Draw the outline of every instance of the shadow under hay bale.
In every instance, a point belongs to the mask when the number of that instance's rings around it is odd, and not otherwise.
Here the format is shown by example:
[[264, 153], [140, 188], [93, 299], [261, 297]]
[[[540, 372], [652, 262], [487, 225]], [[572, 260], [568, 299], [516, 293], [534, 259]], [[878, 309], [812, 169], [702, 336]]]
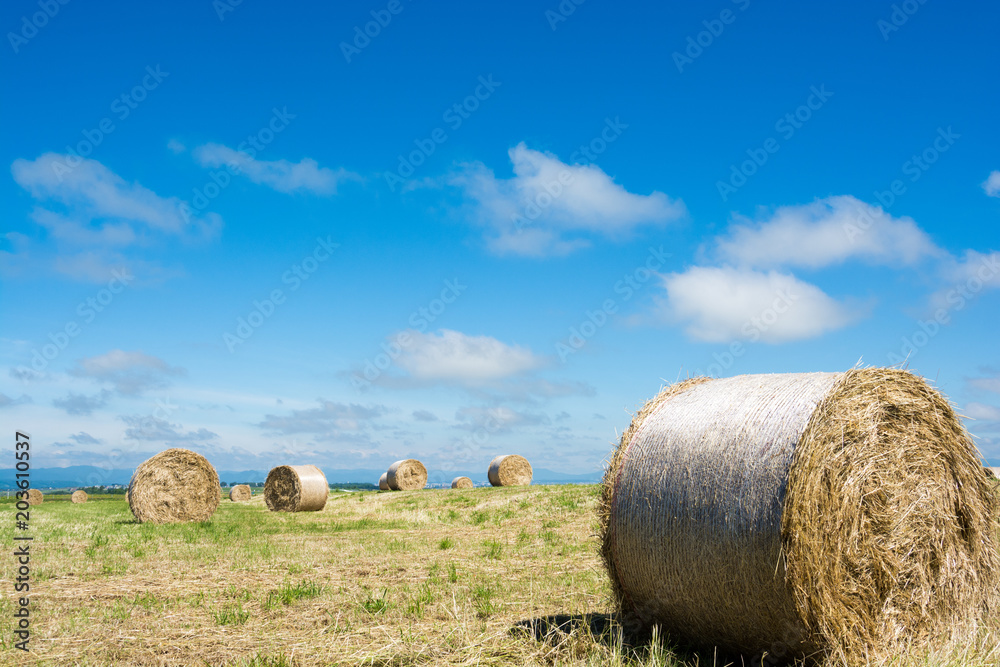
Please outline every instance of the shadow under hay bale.
[[451, 483], [451, 488], [453, 489], [474, 488], [474, 484], [470, 478], [465, 476], [460, 476], [453, 479]]
[[28, 504], [34, 506], [42, 504], [44, 500], [44, 495], [41, 491], [37, 489], [32, 488], [28, 490], [28, 491], [26, 500]]
[[78, 504], [86, 503], [88, 500], [88, 494], [84, 491], [82, 489], [78, 489], [72, 493], [71, 498], [71, 503]]
[[604, 479], [600, 508], [602, 553], [623, 618], [638, 626], [659, 625], [672, 636], [695, 645], [724, 647], [748, 655], [832, 655], [845, 664], [862, 664], [916, 646], [940, 645], [966, 637], [996, 600], [998, 554], [995, 533], [997, 497], [982, 470], [978, 452], [947, 401], [920, 378], [902, 370], [877, 368], [828, 373], [742, 376], [717, 380], [693, 379], [669, 387], [639, 410], [614, 454]]
[[234, 502], [246, 502], [252, 499], [252, 490], [249, 485], [241, 484], [231, 488], [229, 495], [230, 500]]
[[388, 484], [387, 477], [388, 473], [382, 473], [379, 479], [378, 485], [380, 490], [391, 490]]
[[218, 476], [213, 466], [200, 454], [181, 448], [172, 448], [159, 453], [142, 463], [133, 474], [128, 491], [128, 500], [131, 511], [139, 522], [159, 524], [181, 522], [206, 521], [214, 514], [221, 500], [221, 489]]
[[421, 462], [415, 459], [407, 459], [394, 462], [387, 471], [387, 482], [391, 490], [412, 490], [423, 489], [427, 482], [427, 470]]
[[488, 476], [490, 483], [494, 486], [507, 486], [530, 485], [533, 473], [531, 465], [524, 457], [517, 455], [502, 455], [494, 458], [491, 462], [488, 469]]
[[325, 474], [315, 465], [302, 465], [300, 466], [279, 466], [272, 469], [266, 478], [264, 490], [265, 502], [271, 511], [293, 512], [318, 511], [324, 508], [329, 495], [329, 487]]

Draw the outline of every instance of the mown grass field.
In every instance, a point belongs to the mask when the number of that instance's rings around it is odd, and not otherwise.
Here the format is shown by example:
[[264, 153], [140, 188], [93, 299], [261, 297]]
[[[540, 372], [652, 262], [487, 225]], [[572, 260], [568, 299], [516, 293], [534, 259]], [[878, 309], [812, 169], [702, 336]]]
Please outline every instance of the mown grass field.
[[[81, 504], [47, 502], [32, 509], [32, 652], [26, 655], [12, 647], [13, 565], [5, 567], [0, 612], [0, 663], [7, 665], [211, 665], [270, 667], [298, 665], [624, 665], [703, 666], [728, 664], [713, 655], [674, 651], [660, 642], [624, 647], [609, 621], [609, 588], [597, 554], [595, 484], [401, 492], [333, 493], [323, 512], [291, 514], [270, 513], [259, 496], [244, 505], [224, 500], [211, 522], [160, 526], [135, 523], [124, 498], [103, 499]], [[962, 648], [948, 657], [901, 661], [896, 664], [943, 665], [994, 665], [1000, 663], [996, 635], [984, 634], [981, 645]], [[8, 519], [0, 529], [6, 545], [14, 544], [13, 505], [1, 503]], [[538, 628], [554, 627], [553, 621], [571, 623], [539, 640]]]

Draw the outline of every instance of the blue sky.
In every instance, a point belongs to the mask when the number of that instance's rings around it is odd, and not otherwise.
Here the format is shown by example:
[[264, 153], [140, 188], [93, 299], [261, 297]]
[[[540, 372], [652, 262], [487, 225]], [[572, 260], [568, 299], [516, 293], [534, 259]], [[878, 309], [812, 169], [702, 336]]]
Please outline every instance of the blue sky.
[[379, 468], [412, 455], [435, 469], [483, 470], [496, 453], [523, 453], [537, 466], [582, 474], [599, 468], [634, 411], [664, 384], [689, 375], [838, 370], [903, 362], [938, 385], [961, 410], [986, 457], [1000, 458], [1000, 274], [1000, 160], [996, 81], [998, 7], [981, 3], [845, 3], [776, 7], [750, 0], [682, 6], [585, 2], [424, 3], [419, 0], [335, 3], [190, 2], [105, 5], [5, 2], [2, 125], [0, 196], [3, 200], [0, 412], [7, 427], [32, 433], [38, 467], [90, 464], [128, 468], [169, 445], [203, 452], [221, 470], [311, 462], [327, 468]]

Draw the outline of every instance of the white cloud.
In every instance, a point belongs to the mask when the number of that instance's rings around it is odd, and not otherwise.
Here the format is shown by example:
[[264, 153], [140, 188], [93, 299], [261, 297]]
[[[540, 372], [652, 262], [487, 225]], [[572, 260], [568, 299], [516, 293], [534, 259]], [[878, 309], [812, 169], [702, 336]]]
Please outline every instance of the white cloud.
[[669, 317], [685, 324], [685, 330], [694, 339], [710, 342], [728, 342], [738, 339], [776, 343], [811, 338], [847, 325], [856, 319], [857, 315], [813, 285], [800, 281], [793, 276], [772, 271], [766, 273], [732, 268], [693, 267], [685, 272], [672, 274], [662, 277], [667, 294], [665, 306]]
[[203, 167], [217, 168], [226, 165], [239, 170], [254, 183], [266, 185], [279, 192], [288, 193], [306, 191], [321, 195], [335, 194], [338, 184], [345, 180], [357, 180], [358, 176], [342, 168], [335, 170], [325, 167], [320, 167], [316, 161], [310, 158], [304, 158], [297, 164], [284, 159], [273, 161], [256, 160], [246, 153], [219, 144], [209, 143], [196, 148], [193, 153], [196, 160]]
[[168, 141], [167, 146], [168, 149], [175, 154], [179, 154], [186, 151], [186, 146], [178, 140], [172, 138]]
[[1000, 408], [976, 402], [971, 402], [967, 404], [962, 412], [965, 416], [975, 420], [992, 421], [1000, 421]]
[[988, 196], [995, 197], [1000, 197], [1000, 170], [994, 170], [982, 184], [983, 189]]
[[365, 422], [369, 422], [388, 413], [388, 409], [380, 405], [363, 406], [358, 404], [346, 404], [321, 399], [319, 407], [293, 411], [285, 416], [266, 414], [264, 420], [257, 425], [262, 429], [288, 435], [300, 433], [330, 434], [342, 431], [355, 431], [361, 429]]
[[79, 360], [74, 368], [69, 370], [70, 375], [113, 384], [117, 392], [124, 395], [137, 395], [148, 389], [166, 386], [168, 377], [182, 375], [183, 369], [170, 366], [162, 359], [136, 351], [125, 351], [116, 348], [105, 354]]
[[831, 196], [805, 205], [779, 207], [769, 218], [755, 222], [741, 216], [736, 216], [727, 236], [717, 240], [717, 253], [723, 260], [739, 266], [761, 268], [794, 267], [819, 268], [859, 258], [874, 264], [912, 265], [927, 257], [939, 257], [944, 254], [912, 219], [906, 217], [896, 218], [851, 196]]
[[940, 270], [942, 282], [946, 285], [931, 295], [930, 304], [932, 308], [948, 310], [959, 307], [980, 296], [982, 291], [1000, 288], [1000, 252], [980, 253], [969, 249], [962, 258], [949, 257], [944, 261]]
[[118, 224], [131, 223], [168, 234], [181, 235], [196, 226], [203, 233], [213, 234], [221, 225], [221, 219], [210, 214], [204, 221], [193, 217], [185, 211], [184, 202], [175, 197], [165, 198], [137, 183], [129, 183], [97, 161], [52, 153], [46, 153], [32, 161], [17, 158], [10, 167], [15, 181], [39, 200], [51, 199], [66, 205], [73, 215], [62, 220], [64, 224], [71, 219], [77, 224], [85, 224], [97, 220], [108, 220]]
[[567, 165], [551, 154], [530, 149], [522, 142], [508, 151], [515, 176], [509, 179], [499, 179], [481, 163], [468, 164], [450, 177], [449, 183], [460, 188], [472, 205], [478, 220], [488, 228], [487, 243], [494, 253], [536, 256], [567, 254], [588, 244], [587, 234], [595, 234], [613, 238], [623, 237], [640, 225], [665, 223], [686, 217], [685, 204], [656, 191], [648, 195], [631, 194], [595, 165]]
[[[448, 330], [425, 334], [415, 330], [403, 332], [410, 337], [397, 361], [398, 365], [409, 373], [414, 380], [451, 382], [474, 384], [516, 376], [540, 367], [545, 361], [526, 348], [508, 345], [488, 336], [470, 336], [456, 331]], [[398, 333], [393, 339], [401, 340]]]

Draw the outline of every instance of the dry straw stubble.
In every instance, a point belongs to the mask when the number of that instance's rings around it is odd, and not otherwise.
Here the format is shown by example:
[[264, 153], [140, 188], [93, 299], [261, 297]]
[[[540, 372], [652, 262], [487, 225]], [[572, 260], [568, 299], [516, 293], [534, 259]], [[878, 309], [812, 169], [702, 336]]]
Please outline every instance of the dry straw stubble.
[[494, 458], [491, 462], [488, 469], [488, 476], [490, 483], [494, 486], [507, 486], [530, 485], [533, 474], [531, 465], [524, 457], [517, 455], [502, 455]]
[[241, 484], [232, 487], [229, 494], [230, 500], [234, 502], [245, 502], [252, 499], [252, 490], [249, 485]]
[[605, 478], [601, 505], [602, 551], [619, 605], [630, 621], [643, 626], [659, 624], [674, 636], [697, 644], [723, 646], [751, 654], [827, 654], [846, 664], [863, 664], [903, 650], [905, 644], [944, 644], [963, 635], [993, 602], [998, 558], [994, 532], [998, 502], [981, 470], [977, 451], [946, 400], [917, 376], [895, 369], [856, 369], [846, 373], [743, 376], [721, 380], [694, 379], [667, 388], [637, 414], [612, 459]]
[[426, 486], [428, 474], [425, 466], [419, 461], [415, 459], [405, 459], [393, 463], [387, 471], [387, 482], [391, 490], [413, 490], [422, 489]]
[[206, 521], [214, 514], [221, 500], [221, 489], [217, 472], [204, 456], [178, 447], [161, 452], [142, 463], [136, 470], [129, 484], [128, 495], [129, 506], [137, 520], [143, 523], [165, 523]]
[[88, 494], [84, 491], [82, 489], [78, 489], [72, 493], [71, 498], [71, 502], [76, 504], [80, 504], [88, 502]]
[[324, 473], [315, 465], [285, 466], [274, 467], [269, 473], [265, 482], [264, 492], [265, 502], [271, 511], [295, 512], [308, 511], [318, 511], [323, 509], [329, 496], [329, 486]]
[[453, 479], [451, 483], [451, 489], [473, 488], [474, 484], [470, 478], [465, 476], [460, 476]]

